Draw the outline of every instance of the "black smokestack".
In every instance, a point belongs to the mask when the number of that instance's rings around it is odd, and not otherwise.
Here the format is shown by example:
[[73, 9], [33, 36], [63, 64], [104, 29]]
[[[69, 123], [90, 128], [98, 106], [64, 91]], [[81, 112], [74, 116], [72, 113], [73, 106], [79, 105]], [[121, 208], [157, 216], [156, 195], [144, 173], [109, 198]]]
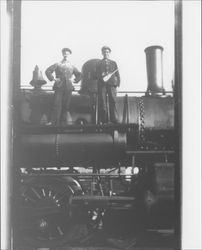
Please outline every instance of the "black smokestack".
[[150, 46], [145, 49], [146, 56], [147, 76], [148, 81], [147, 94], [155, 95], [159, 95], [164, 94], [165, 91], [163, 85], [163, 47], [159, 46]]

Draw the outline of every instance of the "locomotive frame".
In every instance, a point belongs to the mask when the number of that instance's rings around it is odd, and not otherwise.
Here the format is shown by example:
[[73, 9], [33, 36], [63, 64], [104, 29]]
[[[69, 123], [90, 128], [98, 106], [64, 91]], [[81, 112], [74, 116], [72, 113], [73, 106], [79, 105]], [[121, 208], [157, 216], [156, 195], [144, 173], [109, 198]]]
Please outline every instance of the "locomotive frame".
[[[182, 6], [180, 1], [176, 1], [175, 17], [179, 22], [176, 21], [175, 40], [175, 88], [174, 92], [175, 110], [175, 130], [174, 134], [178, 135], [175, 141], [175, 145], [173, 149], [167, 149], [157, 150], [156, 148], [139, 150], [138, 148], [131, 150], [127, 150], [126, 154], [129, 158], [132, 169], [136, 167], [136, 163], [143, 155], [148, 163], [153, 157], [162, 159], [166, 157], [165, 164], [173, 169], [173, 165], [167, 162], [170, 160], [175, 163], [175, 166], [180, 166], [174, 168], [175, 174], [174, 194], [172, 197], [177, 205], [175, 218], [175, 225], [176, 246], [180, 247], [180, 221], [181, 188], [180, 185], [181, 161], [180, 145], [181, 141], [181, 105], [181, 70], [181, 42], [181, 10]], [[48, 176], [52, 178], [50, 183], [46, 186], [52, 186], [58, 181], [57, 177], [59, 176], [65, 179], [65, 175], [70, 178], [69, 182], [76, 186], [76, 190], [72, 190], [68, 186], [67, 193], [77, 192], [81, 192], [80, 187], [73, 177], [82, 175], [75, 172], [73, 168], [68, 168], [69, 173], [63, 172], [61, 171], [58, 175], [58, 172], [51, 171], [44, 172], [44, 169], [38, 170], [24, 170], [20, 173], [15, 167], [16, 163], [15, 146], [14, 148], [13, 163], [14, 169], [12, 173], [13, 179], [13, 197], [19, 197], [17, 190], [19, 190], [20, 183], [32, 183], [35, 187], [36, 181], [35, 177], [38, 178], [42, 193], [47, 191], [43, 190], [43, 186], [44, 176]], [[79, 204], [80, 202], [84, 202], [85, 206], [95, 209], [101, 205], [101, 211], [95, 216], [99, 217], [102, 213], [103, 205], [107, 207], [116, 204], [116, 205], [126, 201], [130, 204], [134, 202], [134, 197], [128, 197], [122, 196], [117, 197], [109, 196], [102, 199], [95, 196], [92, 198], [79, 196], [73, 198], [74, 202], [77, 203], [82, 207], [83, 203]], [[115, 138], [118, 131], [122, 131], [124, 126], [120, 125], [106, 125], [102, 126], [98, 125], [90, 125], [85, 127], [82, 125], [78, 125], [73, 127], [69, 127], [70, 130], [75, 128], [79, 130], [91, 132], [102, 132], [113, 133], [113, 137]], [[14, 79], [17, 79], [16, 82], [20, 82], [20, 62], [20, 49], [19, 42], [13, 42], [13, 70], [12, 74]], [[19, 101], [19, 86], [16, 85], [12, 86], [13, 93], [14, 115], [14, 124], [13, 129], [14, 133], [14, 137], [20, 134], [18, 125], [16, 123], [15, 115], [18, 99]], [[12, 7], [13, 9], [12, 17], [17, 28], [20, 23], [20, 2], [14, 2]], [[110, 177], [105, 173], [100, 173], [99, 168], [96, 168], [93, 173], [86, 174], [86, 178], [96, 178], [98, 181], [100, 177]], [[133, 177], [135, 178], [134, 174], [121, 174], [120, 166], [117, 164], [118, 173], [113, 175], [113, 173], [109, 179], [109, 186], [113, 178], [125, 176], [130, 179]], [[13, 40], [20, 41], [20, 30], [13, 28]], [[15, 245], [18, 239], [18, 232], [16, 232], [17, 225], [15, 224], [16, 220], [13, 220], [14, 239]], [[124, 125], [125, 130], [130, 132], [136, 129], [135, 127], [130, 124], [126, 126]], [[44, 127], [37, 127], [37, 133], [44, 133]], [[148, 192], [147, 200], [148, 204], [152, 202], [152, 198]], [[66, 128], [56, 128], [61, 133], [66, 133]], [[46, 221], [40, 220], [39, 225], [46, 227]], [[46, 128], [46, 133], [51, 133], [52, 128]], [[54, 209], [57, 209], [58, 205], [54, 200]], [[90, 192], [93, 192], [94, 187], [92, 184]], [[100, 226], [96, 218], [96, 227]], [[49, 195], [48, 200], [51, 196], [51, 203], [53, 200], [53, 196]], [[19, 203], [14, 200], [14, 207]], [[62, 191], [65, 188], [60, 182]], [[23, 128], [23, 131], [26, 133], [26, 128]], [[157, 164], [156, 168], [162, 167]], [[98, 192], [102, 193], [101, 187]], [[67, 205], [70, 202], [68, 198]], [[58, 191], [56, 187], [54, 190]], [[14, 211], [11, 212], [15, 215]], [[64, 204], [58, 204], [61, 206]]]

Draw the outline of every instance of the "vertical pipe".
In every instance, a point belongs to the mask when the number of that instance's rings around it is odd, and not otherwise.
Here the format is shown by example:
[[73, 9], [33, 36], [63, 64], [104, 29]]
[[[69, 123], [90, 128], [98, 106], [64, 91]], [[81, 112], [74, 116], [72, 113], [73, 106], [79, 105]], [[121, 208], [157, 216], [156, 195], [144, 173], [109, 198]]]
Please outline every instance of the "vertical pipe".
[[126, 121], [126, 97], [127, 93], [124, 98], [123, 107], [123, 114], [122, 123], [125, 123]]
[[126, 114], [127, 124], [129, 124], [129, 105], [128, 96], [126, 93]]
[[174, 90], [175, 124], [174, 123], [175, 129], [175, 150], [176, 154], [175, 161], [175, 203], [176, 207], [175, 211], [176, 219], [175, 229], [176, 245], [177, 249], [181, 249], [181, 200], [182, 202], [181, 195], [181, 189], [182, 183], [181, 185], [182, 171], [182, 46], [182, 0], [175, 0], [175, 57], [175, 65], [174, 86]]
[[98, 95], [96, 92], [95, 97], [95, 123], [97, 126], [98, 122], [98, 114], [99, 116], [98, 111], [99, 110], [98, 103]]
[[123, 109], [123, 114], [122, 123], [126, 123], [129, 124], [129, 106], [128, 95], [126, 94], [124, 98], [124, 101], [123, 106], [124, 104]]
[[12, 244], [12, 248], [16, 250], [18, 242], [17, 233], [17, 216], [18, 206], [17, 201], [19, 196], [20, 174], [19, 170], [16, 167], [16, 153], [15, 151], [17, 146], [15, 141], [13, 140], [16, 135], [16, 131], [18, 124], [19, 119], [18, 112], [19, 114], [18, 107], [19, 109], [18, 102], [20, 95], [21, 70], [21, 0], [16, 1], [12, 0], [13, 4], [13, 13], [12, 34], [13, 38], [12, 43], [12, 63], [11, 61], [12, 69], [12, 79], [11, 83], [12, 89], [12, 99], [13, 103], [12, 118], [13, 116], [12, 125], [12, 132], [13, 136], [12, 141], [13, 150], [12, 165], [11, 167], [12, 171], [11, 175], [12, 185], [12, 203], [11, 220], [12, 236], [13, 240]]
[[1, 82], [3, 83], [1, 86], [1, 106], [0, 104], [1, 112], [1, 175], [1, 249], [11, 249], [11, 229], [10, 225], [11, 219], [10, 220], [11, 212], [11, 171], [12, 148], [10, 145], [12, 145], [11, 130], [10, 131], [11, 123], [11, 115], [10, 110], [12, 106], [10, 93], [11, 93], [10, 89], [12, 81], [12, 43], [13, 39], [12, 34], [13, 8], [13, 1], [1, 1], [0, 4], [1, 25], [0, 29], [1, 33], [1, 44], [3, 49], [1, 49], [1, 72], [4, 74], [1, 74]]
[[13, 63], [12, 61], [13, 65], [13, 97], [14, 101], [18, 100], [19, 96], [20, 89], [21, 73], [21, 0], [16, 1], [14, 0], [13, 0], [13, 4], [14, 8], [13, 13]]
[[110, 114], [110, 109], [109, 102], [109, 98], [108, 93], [106, 97], [107, 111], [107, 122], [109, 123], [111, 119]]
[[132, 166], [134, 169], [135, 165], [135, 155], [132, 155]]
[[5, 49], [2, 54], [5, 55], [3, 66], [5, 67], [4, 72], [4, 84], [2, 87], [2, 92], [4, 101], [4, 105], [6, 105], [4, 112], [4, 119], [3, 119], [5, 126], [4, 138], [3, 142], [4, 146], [3, 147], [5, 151], [4, 158], [5, 161], [2, 165], [1, 179], [3, 180], [3, 195], [4, 213], [3, 218], [1, 222], [1, 242], [1, 249], [14, 249], [13, 228], [14, 230], [13, 221], [14, 216], [12, 212], [16, 209], [14, 200], [13, 198], [15, 197], [14, 190], [16, 190], [16, 174], [14, 161], [14, 157], [13, 134], [15, 130], [14, 126], [14, 107], [16, 102], [20, 87], [20, 58], [21, 26], [21, 1], [8, 0], [2, 2], [1, 9], [5, 16], [5, 24], [3, 30], [4, 30], [6, 24], [7, 30], [6, 36], [7, 42], [5, 45]]

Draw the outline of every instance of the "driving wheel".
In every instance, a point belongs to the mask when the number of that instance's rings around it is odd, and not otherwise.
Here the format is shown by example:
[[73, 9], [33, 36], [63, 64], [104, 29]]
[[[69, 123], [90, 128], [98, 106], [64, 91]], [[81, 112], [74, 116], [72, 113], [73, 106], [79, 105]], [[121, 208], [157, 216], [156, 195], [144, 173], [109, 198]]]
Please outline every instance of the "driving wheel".
[[73, 241], [82, 236], [78, 229], [78, 225], [75, 225], [72, 218], [71, 203], [73, 192], [70, 186], [67, 185], [67, 183], [58, 182], [54, 180], [49, 181], [44, 183], [44, 181], [39, 181], [35, 179], [35, 181], [29, 181], [22, 184], [20, 192], [21, 198], [20, 197], [19, 216], [19, 221], [18, 225], [19, 237], [23, 244], [39, 247], [55, 247], [63, 245], [67, 242]]

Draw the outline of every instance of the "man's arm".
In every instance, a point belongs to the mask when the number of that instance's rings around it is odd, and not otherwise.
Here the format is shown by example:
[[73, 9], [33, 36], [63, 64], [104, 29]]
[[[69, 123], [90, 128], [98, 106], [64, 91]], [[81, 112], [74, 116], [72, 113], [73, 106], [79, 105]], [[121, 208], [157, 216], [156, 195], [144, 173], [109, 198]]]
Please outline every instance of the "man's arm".
[[[119, 69], [115, 74], [115, 75], [117, 78], [117, 87], [120, 87], [120, 78]], [[115, 69], [118, 69], [117, 63], [115, 61]]]
[[81, 72], [79, 71], [78, 70], [76, 67], [74, 67], [73, 72], [74, 76], [75, 74], [75, 78], [74, 82], [77, 83], [81, 80], [82, 76]]
[[55, 71], [57, 67], [57, 63], [55, 64], [54, 64], [47, 68], [45, 72], [46, 75], [50, 82], [51, 81], [55, 81], [56, 80], [54, 76], [53, 75], [54, 70]]

